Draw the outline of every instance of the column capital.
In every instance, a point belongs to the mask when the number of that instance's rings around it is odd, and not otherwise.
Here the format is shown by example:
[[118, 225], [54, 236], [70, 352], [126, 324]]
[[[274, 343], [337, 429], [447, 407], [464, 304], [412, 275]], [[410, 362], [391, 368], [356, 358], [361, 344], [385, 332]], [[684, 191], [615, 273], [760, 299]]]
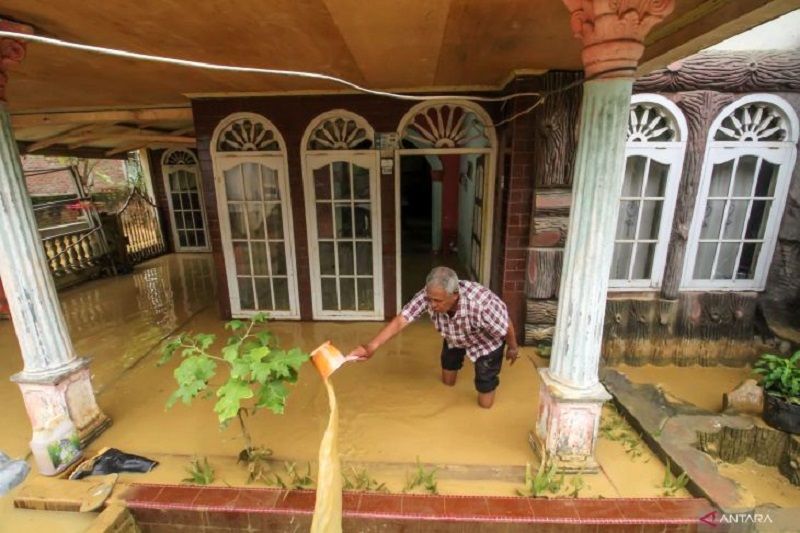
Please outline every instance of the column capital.
[[574, 36], [583, 42], [582, 59], [586, 76], [606, 78], [615, 77], [633, 77], [639, 60], [644, 52], [644, 38], [653, 27], [671, 13], [674, 8], [675, 0], [562, 0], [571, 13], [571, 26]]
[[[5, 92], [8, 79], [8, 70], [19, 63], [24, 59], [26, 52], [26, 42], [21, 40], [8, 37], [0, 37], [0, 103], [6, 103], [6, 96]], [[19, 33], [34, 34], [32, 26], [0, 19], [0, 31], [6, 31]]]

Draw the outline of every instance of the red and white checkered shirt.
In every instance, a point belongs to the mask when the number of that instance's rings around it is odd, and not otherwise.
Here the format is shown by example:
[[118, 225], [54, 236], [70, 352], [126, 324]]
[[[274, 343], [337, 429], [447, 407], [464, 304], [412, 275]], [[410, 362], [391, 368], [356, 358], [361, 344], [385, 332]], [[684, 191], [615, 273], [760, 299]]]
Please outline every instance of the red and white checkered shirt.
[[458, 298], [455, 313], [451, 316], [447, 313], [438, 313], [433, 311], [428, 303], [425, 290], [421, 290], [403, 307], [401, 314], [408, 323], [415, 320], [427, 310], [436, 328], [442, 335], [450, 348], [465, 348], [467, 357], [473, 362], [478, 358], [488, 354], [500, 347], [506, 337], [509, 322], [507, 308], [504, 302], [490, 290], [478, 283], [467, 281], [459, 281]]

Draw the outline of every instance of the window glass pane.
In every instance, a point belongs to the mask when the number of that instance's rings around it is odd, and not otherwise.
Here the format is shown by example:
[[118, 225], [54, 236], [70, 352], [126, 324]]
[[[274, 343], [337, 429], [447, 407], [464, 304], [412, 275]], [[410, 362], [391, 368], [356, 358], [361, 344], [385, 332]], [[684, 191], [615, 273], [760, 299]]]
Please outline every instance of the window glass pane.
[[321, 278], [322, 304], [323, 310], [338, 310], [337, 286], [336, 282], [336, 278]]
[[249, 249], [249, 244], [245, 242], [233, 242], [233, 248], [234, 258], [236, 269], [236, 273], [239, 275], [250, 275], [251, 271]]
[[631, 156], [627, 158], [624, 182], [622, 192], [622, 197], [636, 197], [641, 196], [644, 174], [647, 158], [640, 156]]
[[205, 233], [201, 231], [200, 231], [198, 232], [197, 233], [197, 243], [199, 247], [205, 247], [206, 245], [206, 240]]
[[374, 310], [374, 301], [373, 278], [361, 278], [357, 280], [358, 296], [358, 310], [369, 311]]
[[756, 165], [758, 160], [756, 157], [747, 155], [740, 158], [737, 167], [733, 190], [733, 196], [742, 197], [751, 197], [752, 188]]
[[257, 301], [257, 308], [270, 310], [273, 309], [271, 294], [272, 292], [269, 278], [254, 278]]
[[186, 210], [187, 209], [191, 209], [191, 201], [190, 194], [188, 193], [182, 193], [180, 194], [181, 198], [181, 201], [182, 209]]
[[355, 299], [355, 284], [353, 278], [340, 278], [340, 288], [341, 310], [356, 310]]
[[[180, 171], [174, 172], [169, 173], [169, 184], [171, 192], [175, 192], [179, 190], [180, 186]], [[226, 174], [227, 176], [227, 171]]]
[[225, 177], [226, 195], [228, 200], [244, 200], [244, 191], [242, 181], [242, 166], [239, 165], [224, 172]]
[[183, 209], [183, 206], [181, 202], [181, 195], [177, 193], [171, 193], [173, 208], [175, 211]]
[[340, 238], [353, 238], [353, 233], [351, 207], [349, 204], [335, 206], [336, 224], [336, 235]]
[[261, 165], [254, 163], [245, 163], [242, 164], [244, 183], [244, 194], [246, 200], [261, 200], [261, 195], [262, 189], [261, 182], [260, 169]]
[[764, 160], [762, 160], [755, 191], [755, 196], [766, 197], [770, 197], [774, 196], [775, 186], [776, 185], [779, 166]]
[[238, 280], [240, 307], [244, 310], [251, 310], [255, 308], [253, 291], [251, 278], [245, 277], [240, 277]]
[[185, 175], [186, 182], [186, 186], [187, 190], [192, 191], [197, 191], [199, 187], [198, 186], [199, 181], [196, 174], [192, 172], [184, 171]]
[[724, 197], [728, 196], [731, 175], [733, 168], [733, 160], [714, 165], [712, 173], [708, 197]]
[[286, 278], [273, 278], [273, 295], [275, 302], [274, 308], [277, 310], [289, 310], [290, 308], [289, 300], [288, 281]]
[[175, 221], [176, 229], [181, 230], [185, 228], [186, 227], [184, 219], [182, 215], [182, 212], [179, 211], [175, 213], [174, 217]]
[[253, 242], [251, 245], [251, 249], [253, 265], [253, 274], [258, 275], [269, 275], [268, 266], [268, 262], [266, 246], [263, 242]]
[[353, 164], [353, 194], [355, 199], [370, 199], [370, 188], [369, 169]]
[[622, 200], [620, 204], [616, 234], [616, 239], [634, 239], [635, 237], [639, 206], [640, 201], [636, 200]]
[[271, 275], [287, 275], [285, 256], [285, 248], [283, 240], [277, 242], [270, 242], [269, 247], [271, 266]]
[[266, 204], [267, 218], [267, 230], [269, 239], [283, 239], [283, 231], [282, 208], [280, 204], [276, 203]]
[[763, 239], [771, 206], [771, 200], [754, 200], [752, 203], [750, 214], [747, 225], [747, 229], [745, 234], [745, 238], [750, 239]]
[[320, 242], [319, 247], [320, 273], [323, 275], [336, 275], [335, 266], [334, 242]]
[[649, 197], [663, 197], [665, 194], [666, 185], [670, 166], [653, 160], [651, 160], [650, 165], [648, 179], [646, 187], [645, 195]]
[[728, 239], [741, 239], [744, 222], [749, 202], [746, 200], [732, 200], [729, 202], [723, 238]]
[[189, 200], [189, 204], [191, 209], [200, 209], [200, 202], [198, 193], [194, 192], [190, 193], [188, 193]]
[[647, 200], [642, 202], [642, 212], [640, 226], [638, 235], [638, 239], [657, 239], [660, 227], [660, 223], [662, 200]]
[[314, 171], [315, 198], [319, 200], [331, 199], [330, 169], [330, 166], [327, 165]]
[[656, 243], [638, 243], [637, 246], [635, 259], [631, 276], [631, 279], [640, 279], [638, 280], [649, 279], [652, 277], [652, 269], [653, 259]]
[[615, 243], [610, 276], [610, 279], [621, 280], [627, 280], [632, 250], [632, 243]]
[[337, 199], [350, 199], [351, 197], [349, 163], [340, 161], [332, 163], [333, 186], [334, 198]]
[[360, 238], [367, 238], [371, 237], [371, 208], [369, 203], [356, 203], [354, 206], [354, 215], [355, 237]]
[[353, 242], [338, 242], [338, 249], [339, 255], [338, 254], [339, 275], [354, 275], [353, 254]]
[[263, 200], [280, 200], [280, 193], [278, 183], [278, 176], [276, 170], [262, 165], [261, 167], [262, 173], [263, 195]]
[[331, 204], [327, 203], [317, 203], [316, 208], [318, 231], [318, 238], [333, 238], [333, 223], [331, 213]]
[[247, 239], [247, 232], [243, 204], [228, 204], [229, 211], [229, 215], [231, 230], [231, 235], [232, 239]]
[[711, 279], [711, 272], [713, 265], [714, 258], [717, 246], [717, 243], [713, 242], [714, 243], [699, 243], [693, 275], [693, 279]]
[[179, 237], [179, 242], [181, 247], [185, 247], [188, 246], [187, 238], [186, 236], [186, 232], [184, 231], [179, 231], [178, 235]]
[[187, 176], [187, 172], [184, 170], [178, 170], [178, 190], [184, 191], [189, 189]]
[[248, 203], [245, 204], [248, 217], [249, 235], [250, 239], [257, 239], [262, 240], [266, 238], [265, 228], [264, 224], [262, 204]]
[[706, 206], [705, 213], [702, 225], [700, 239], [715, 239], [719, 238], [721, 222], [726, 200], [709, 200]]
[[372, 267], [373, 263], [372, 252], [372, 242], [356, 242], [357, 268], [357, 275], [371, 275], [373, 271]]
[[199, 211], [194, 211], [192, 214], [195, 229], [196, 228], [203, 228], [203, 224], [202, 213]]
[[739, 248], [740, 243], [736, 242], [721, 242], [716, 268], [714, 274], [714, 279], [733, 279], [734, 265]]
[[186, 234], [187, 247], [194, 247], [196, 246], [196, 242], [194, 236], [194, 232], [192, 231], [187, 231]]
[[743, 245], [736, 276], [737, 279], [754, 279], [756, 269], [761, 247], [761, 243], [744, 243]]

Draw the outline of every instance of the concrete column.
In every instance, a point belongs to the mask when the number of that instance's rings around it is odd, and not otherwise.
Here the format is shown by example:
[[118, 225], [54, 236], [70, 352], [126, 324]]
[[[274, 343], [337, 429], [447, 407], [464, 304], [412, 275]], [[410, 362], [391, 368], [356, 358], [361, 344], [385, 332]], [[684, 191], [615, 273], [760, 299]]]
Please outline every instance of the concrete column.
[[[76, 356], [63, 315], [36, 224], [5, 102], [6, 68], [24, 58], [24, 43], [3, 38], [0, 47], [0, 144], [0, 257], [0, 275], [24, 362], [24, 370], [11, 378], [20, 386], [35, 435], [67, 417], [74, 423], [83, 444], [108, 426], [109, 420], [97, 407], [91, 385], [88, 360]], [[31, 31], [27, 26], [0, 21], [0, 28], [12, 31]]]
[[561, 471], [593, 471], [598, 468], [594, 455], [602, 405], [611, 397], [599, 381], [598, 372], [608, 283], [624, 167], [625, 135], [635, 68], [644, 48], [642, 43], [647, 32], [674, 9], [674, 0], [647, 0], [635, 2], [610, 2], [606, 0], [563, 0], [572, 13], [572, 29], [584, 45], [582, 57], [587, 80], [584, 86], [579, 136], [573, 185], [573, 200], [565, 249], [556, 325], [549, 368], [540, 370], [541, 379], [539, 415], [535, 432], [531, 436], [531, 443], [539, 455], [556, 464]]

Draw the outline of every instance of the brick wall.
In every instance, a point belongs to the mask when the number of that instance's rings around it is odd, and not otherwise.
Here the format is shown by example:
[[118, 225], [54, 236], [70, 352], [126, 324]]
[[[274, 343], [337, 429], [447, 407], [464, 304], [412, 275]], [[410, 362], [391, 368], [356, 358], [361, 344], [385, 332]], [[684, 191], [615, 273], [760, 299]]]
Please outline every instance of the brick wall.
[[[219, 305], [222, 316], [230, 316], [230, 305], [222, 251], [212, 164], [209, 148], [214, 130], [221, 120], [233, 113], [248, 112], [260, 114], [272, 122], [284, 138], [287, 149], [288, 177], [294, 221], [294, 234], [301, 319], [312, 320], [310, 287], [309, 256], [302, 179], [300, 145], [307, 126], [319, 114], [336, 109], [344, 109], [359, 114], [367, 120], [376, 132], [395, 132], [403, 116], [415, 103], [365, 95], [325, 95], [321, 96], [291, 96], [194, 100], [192, 104], [198, 143], [198, 153], [203, 181], [210, 233], [217, 268]], [[381, 176], [382, 251], [384, 292], [384, 305], [387, 319], [394, 315], [397, 307], [396, 296], [396, 264], [394, 176]], [[494, 108], [486, 108], [490, 115], [494, 114]]]

